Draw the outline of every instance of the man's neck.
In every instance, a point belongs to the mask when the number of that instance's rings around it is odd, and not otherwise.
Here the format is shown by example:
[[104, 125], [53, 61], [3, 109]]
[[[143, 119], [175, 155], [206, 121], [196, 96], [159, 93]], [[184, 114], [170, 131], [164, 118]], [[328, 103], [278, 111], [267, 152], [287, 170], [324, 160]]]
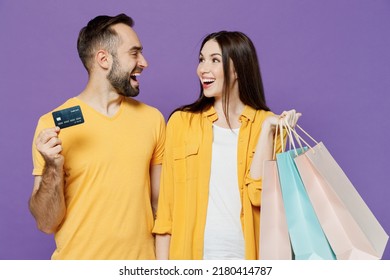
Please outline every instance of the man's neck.
[[124, 97], [111, 88], [100, 84], [96, 84], [89, 82], [84, 90], [76, 97], [78, 98], [102, 114], [110, 117], [116, 114], [119, 109], [122, 102], [125, 97]]

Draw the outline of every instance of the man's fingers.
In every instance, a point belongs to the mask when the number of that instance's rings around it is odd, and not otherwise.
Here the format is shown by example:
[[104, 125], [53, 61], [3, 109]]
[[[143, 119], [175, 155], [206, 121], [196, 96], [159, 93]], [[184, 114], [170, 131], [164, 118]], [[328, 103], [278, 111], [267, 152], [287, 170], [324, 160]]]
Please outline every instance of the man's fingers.
[[54, 147], [58, 145], [61, 145], [62, 143], [62, 142], [59, 138], [55, 137], [51, 138], [46, 144], [46, 146], [50, 148], [50, 147]]
[[60, 130], [58, 127], [52, 127], [54, 128], [50, 128], [42, 130], [37, 137], [37, 142], [45, 143], [49, 141], [50, 139], [54, 137], [58, 137]]
[[38, 135], [36, 141], [37, 145], [39, 143], [44, 144], [51, 140], [49, 139], [56, 138], [57, 138], [60, 130], [59, 129], [58, 127], [53, 127], [55, 128], [49, 128], [41, 131]]
[[58, 137], [60, 130], [57, 126], [53, 128], [49, 128], [44, 130], [40, 132], [37, 138], [36, 143], [37, 150], [48, 160], [50, 159], [57, 158], [62, 151], [62, 142]]

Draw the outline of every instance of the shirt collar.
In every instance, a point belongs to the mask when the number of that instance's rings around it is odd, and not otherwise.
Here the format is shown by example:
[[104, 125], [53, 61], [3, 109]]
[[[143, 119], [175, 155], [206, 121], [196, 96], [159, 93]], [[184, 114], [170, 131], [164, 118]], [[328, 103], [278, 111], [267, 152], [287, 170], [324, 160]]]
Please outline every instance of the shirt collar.
[[212, 122], [216, 121], [218, 118], [217, 112], [215, 110], [213, 106], [210, 106], [207, 110], [202, 113], [203, 115], [203, 117], [207, 118]]
[[245, 105], [245, 106], [240, 118], [242, 120], [243, 118], [249, 121], [253, 122], [256, 114], [256, 109], [252, 108], [251, 106]]
[[[245, 105], [244, 109], [240, 117], [240, 120], [246, 119], [245, 120], [253, 122], [255, 117], [256, 111], [255, 109], [247, 105]], [[216, 121], [218, 118], [217, 112], [215, 110], [213, 106], [210, 106], [207, 110], [202, 113], [203, 115], [203, 117], [207, 118], [212, 122]]]

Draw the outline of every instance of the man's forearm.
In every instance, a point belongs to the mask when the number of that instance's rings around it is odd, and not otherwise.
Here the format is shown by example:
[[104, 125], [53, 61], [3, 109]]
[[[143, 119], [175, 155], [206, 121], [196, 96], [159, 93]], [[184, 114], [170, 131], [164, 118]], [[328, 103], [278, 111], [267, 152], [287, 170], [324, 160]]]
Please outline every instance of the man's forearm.
[[65, 215], [66, 210], [64, 194], [64, 177], [62, 168], [51, 166], [45, 168], [42, 176], [40, 182], [36, 182], [37, 186], [34, 186], [34, 190], [30, 200], [30, 210], [34, 217], [40, 230], [46, 233], [54, 233]]

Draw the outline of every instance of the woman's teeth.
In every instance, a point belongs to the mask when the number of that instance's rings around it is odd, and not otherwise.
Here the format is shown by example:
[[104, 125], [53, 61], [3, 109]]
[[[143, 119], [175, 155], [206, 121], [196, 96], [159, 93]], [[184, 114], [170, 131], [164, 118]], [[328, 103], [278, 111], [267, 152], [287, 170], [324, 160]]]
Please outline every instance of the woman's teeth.
[[214, 79], [204, 79], [201, 81], [205, 84], [210, 84], [214, 82], [216, 80]]

